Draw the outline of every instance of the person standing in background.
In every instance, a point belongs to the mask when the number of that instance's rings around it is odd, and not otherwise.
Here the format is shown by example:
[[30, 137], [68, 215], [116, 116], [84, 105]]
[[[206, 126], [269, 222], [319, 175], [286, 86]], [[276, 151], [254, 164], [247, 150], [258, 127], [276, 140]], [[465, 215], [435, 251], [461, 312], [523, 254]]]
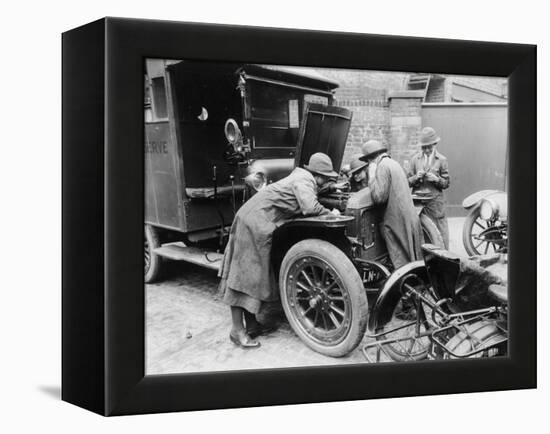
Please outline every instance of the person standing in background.
[[444, 192], [450, 185], [450, 179], [447, 158], [442, 154], [435, 150], [435, 146], [439, 143], [440, 138], [432, 127], [424, 127], [421, 132], [418, 146], [422, 150], [414, 155], [410, 162], [407, 174], [409, 184], [412, 189], [412, 193], [426, 198], [423, 212], [427, 214], [434, 222], [438, 228], [442, 236], [446, 250], [449, 248], [449, 235], [448, 224], [446, 216], [446, 202]]

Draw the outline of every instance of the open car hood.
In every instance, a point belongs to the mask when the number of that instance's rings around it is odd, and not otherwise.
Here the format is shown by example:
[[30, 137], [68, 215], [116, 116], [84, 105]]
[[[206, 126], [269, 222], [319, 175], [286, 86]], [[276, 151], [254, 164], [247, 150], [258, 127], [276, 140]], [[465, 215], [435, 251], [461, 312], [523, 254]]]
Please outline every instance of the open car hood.
[[317, 152], [322, 152], [328, 155], [332, 160], [334, 171], [340, 172], [343, 157], [352, 118], [352, 112], [342, 107], [330, 106], [319, 104], [310, 103], [305, 105], [303, 120], [299, 134], [295, 157], [295, 167], [304, 167], [309, 161], [310, 156]]

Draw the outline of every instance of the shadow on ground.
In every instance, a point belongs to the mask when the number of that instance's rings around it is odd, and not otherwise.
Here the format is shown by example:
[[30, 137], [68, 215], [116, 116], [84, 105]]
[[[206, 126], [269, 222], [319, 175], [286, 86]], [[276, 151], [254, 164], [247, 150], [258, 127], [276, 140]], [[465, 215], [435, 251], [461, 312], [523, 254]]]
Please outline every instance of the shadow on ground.
[[61, 398], [61, 387], [56, 385], [50, 385], [48, 386], [38, 386], [38, 390], [49, 397], [58, 400], [62, 399]]

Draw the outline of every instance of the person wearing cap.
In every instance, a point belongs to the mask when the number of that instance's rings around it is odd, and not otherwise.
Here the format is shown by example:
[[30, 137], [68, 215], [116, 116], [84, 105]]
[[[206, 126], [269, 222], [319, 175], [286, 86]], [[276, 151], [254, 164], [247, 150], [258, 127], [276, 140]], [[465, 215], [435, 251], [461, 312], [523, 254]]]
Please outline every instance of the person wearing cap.
[[288, 176], [263, 188], [247, 201], [236, 213], [230, 232], [228, 243], [225, 250], [219, 274], [221, 278], [220, 290], [224, 295], [224, 302], [230, 306], [232, 326], [229, 338], [236, 345], [242, 348], [257, 348], [261, 345], [255, 338], [270, 331], [270, 327], [265, 326], [257, 321], [256, 316], [260, 311], [263, 303], [278, 299], [278, 286], [271, 265], [271, 251], [272, 237], [275, 230], [289, 220], [298, 216], [311, 216], [328, 214], [332, 212], [319, 203], [317, 197], [317, 190], [339, 175], [333, 169], [332, 160], [324, 153], [315, 153], [309, 158], [309, 163], [302, 168], [298, 167]]
[[368, 186], [367, 177], [367, 170], [366, 172], [367, 163], [361, 160], [362, 154], [358, 154], [353, 156], [350, 162], [350, 168], [348, 172], [350, 187], [351, 192], [357, 192]]
[[385, 204], [383, 218], [380, 228], [387, 247], [390, 258], [394, 267], [398, 268], [421, 257], [422, 232], [420, 222], [413, 203], [405, 173], [399, 163], [388, 156], [386, 146], [376, 140], [370, 140], [362, 146], [363, 155], [360, 159], [368, 163], [368, 185], [373, 202], [377, 204]]
[[450, 183], [450, 179], [447, 158], [442, 154], [435, 150], [435, 146], [439, 143], [440, 138], [432, 127], [426, 127], [422, 129], [417, 147], [421, 150], [414, 155], [410, 162], [407, 175], [409, 184], [412, 189], [413, 194], [417, 194], [429, 198], [425, 203], [423, 212], [427, 214], [434, 222], [438, 228], [442, 236], [446, 250], [449, 248], [449, 236], [448, 225], [445, 212], [446, 204], [445, 197], [443, 191], [449, 187]]

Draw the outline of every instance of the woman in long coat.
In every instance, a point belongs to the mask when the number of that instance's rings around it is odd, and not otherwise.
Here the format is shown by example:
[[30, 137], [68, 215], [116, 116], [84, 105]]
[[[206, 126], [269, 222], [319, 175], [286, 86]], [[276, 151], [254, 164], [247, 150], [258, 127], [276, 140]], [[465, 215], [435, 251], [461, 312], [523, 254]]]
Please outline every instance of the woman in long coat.
[[333, 171], [331, 159], [325, 154], [317, 153], [310, 157], [309, 164], [302, 168], [297, 168], [288, 176], [262, 189], [242, 206], [237, 213], [233, 222], [224, 255], [220, 272], [221, 282], [221, 289], [224, 293], [224, 302], [230, 306], [232, 319], [232, 327], [229, 338], [234, 344], [243, 348], [258, 348], [260, 343], [252, 339], [266, 331], [254, 316], [259, 312], [263, 302], [276, 300], [278, 296], [278, 286], [271, 265], [271, 251], [272, 237], [275, 230], [290, 219], [302, 215], [321, 215], [331, 213], [317, 201], [317, 189], [338, 174]]
[[376, 140], [369, 140], [363, 147], [363, 154], [362, 160], [369, 162], [368, 173], [368, 183], [373, 201], [379, 204], [386, 204], [381, 230], [392, 262], [395, 268], [400, 267], [421, 257], [422, 232], [420, 222], [413, 203], [407, 178], [401, 166], [386, 153], [386, 147]]

